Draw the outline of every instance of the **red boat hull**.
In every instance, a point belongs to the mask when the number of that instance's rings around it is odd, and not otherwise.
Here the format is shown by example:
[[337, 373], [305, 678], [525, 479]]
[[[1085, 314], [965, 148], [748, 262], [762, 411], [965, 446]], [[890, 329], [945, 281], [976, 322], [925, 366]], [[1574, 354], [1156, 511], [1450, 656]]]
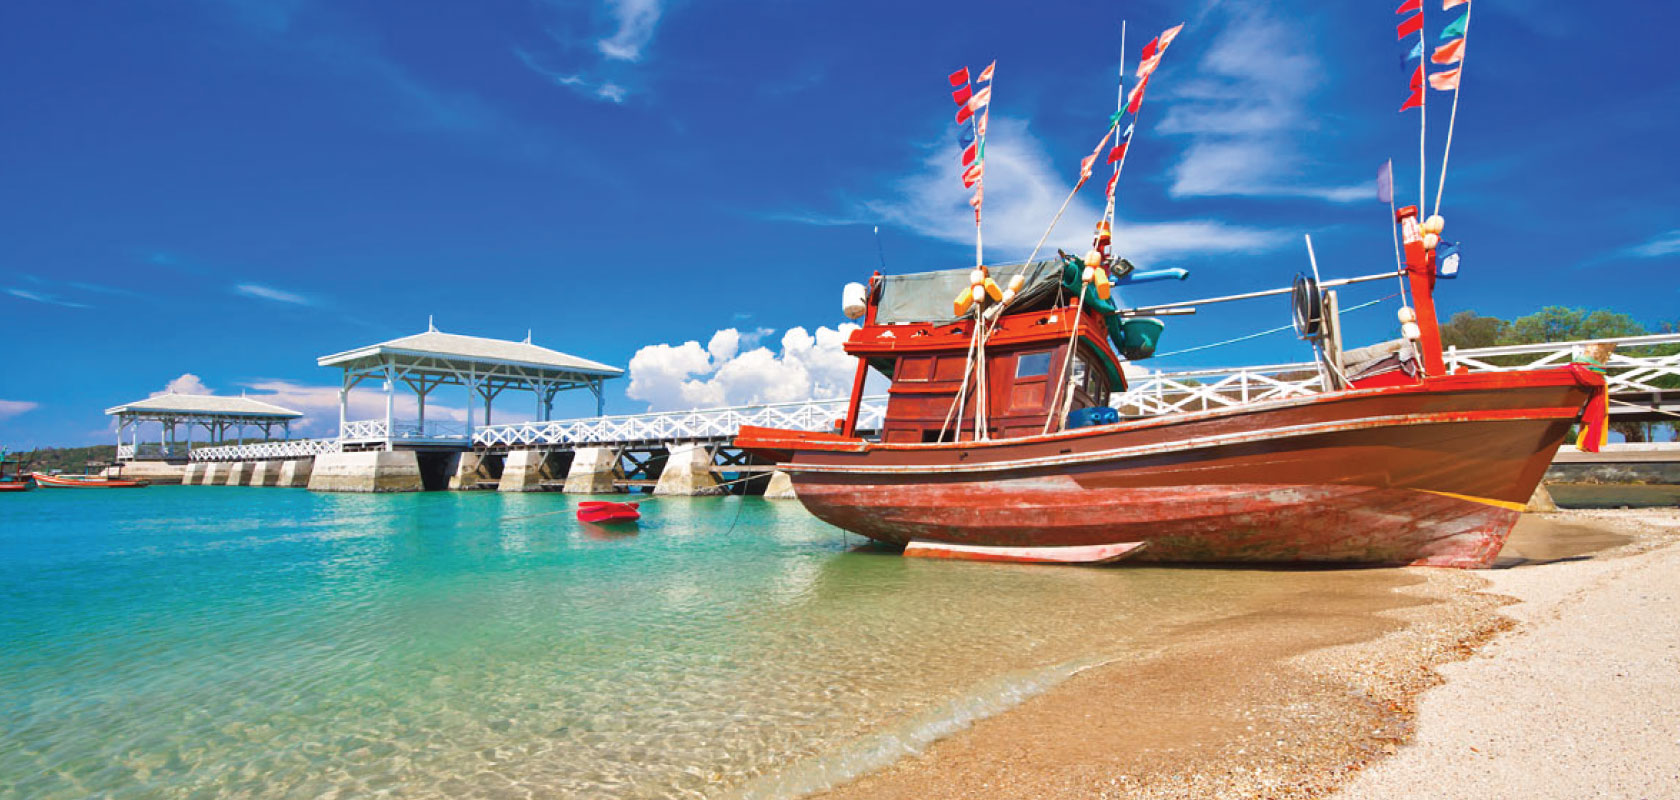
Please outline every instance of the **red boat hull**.
[[640, 519], [640, 515], [637, 503], [623, 503], [607, 501], [585, 501], [580, 503], [576, 515], [579, 521], [589, 523], [606, 523], [633, 522]]
[[1564, 437], [1603, 378], [1583, 369], [1569, 368], [1536, 372], [1449, 376], [1413, 386], [1340, 392], [1231, 410], [1167, 416], [1045, 436], [979, 443], [888, 445], [820, 438], [800, 447], [793, 432], [744, 430], [737, 446], [793, 454], [782, 468], [791, 472], [799, 499], [820, 519], [877, 540], [900, 545], [919, 539], [1002, 547], [1084, 546], [1120, 542], [1146, 542], [1130, 560], [1185, 562], [1323, 562], [1477, 567], [1491, 564]]

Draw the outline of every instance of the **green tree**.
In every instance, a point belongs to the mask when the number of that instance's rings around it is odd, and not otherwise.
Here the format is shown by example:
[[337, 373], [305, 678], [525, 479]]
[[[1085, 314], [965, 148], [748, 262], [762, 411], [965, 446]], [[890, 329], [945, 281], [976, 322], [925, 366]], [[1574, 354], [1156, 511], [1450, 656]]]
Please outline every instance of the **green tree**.
[[1440, 326], [1443, 346], [1450, 347], [1456, 346], [1461, 349], [1487, 347], [1499, 344], [1502, 336], [1511, 323], [1499, 318], [1481, 316], [1472, 311], [1467, 310], [1455, 312], [1448, 321]]
[[1647, 330], [1627, 314], [1602, 309], [1591, 311], [1560, 306], [1548, 306], [1537, 312], [1516, 319], [1503, 329], [1500, 336], [1500, 344], [1529, 344], [1645, 335]]

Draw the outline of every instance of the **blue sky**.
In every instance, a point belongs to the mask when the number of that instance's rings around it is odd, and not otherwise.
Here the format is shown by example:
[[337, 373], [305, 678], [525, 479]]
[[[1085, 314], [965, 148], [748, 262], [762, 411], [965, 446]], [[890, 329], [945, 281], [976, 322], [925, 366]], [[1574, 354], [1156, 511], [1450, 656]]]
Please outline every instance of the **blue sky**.
[[[1403, 202], [1417, 194], [1417, 112], [1397, 113], [1407, 80], [1391, 2], [1164, 2], [991, 4], [755, 2], [385, 2], [203, 2], [10, 3], [0, 15], [0, 220], [0, 313], [15, 341], [0, 372], [0, 441], [12, 447], [109, 441], [102, 408], [157, 392], [186, 373], [216, 393], [272, 394], [316, 414], [337, 376], [314, 365], [315, 356], [424, 330], [429, 314], [443, 331], [521, 338], [623, 367], [641, 350], [641, 388], [617, 381], [608, 408], [623, 413], [694, 398], [780, 397], [832, 382], [840, 286], [876, 268], [875, 224], [890, 271], [960, 266], [973, 256], [945, 74], [998, 59], [988, 171], [988, 254], [997, 261], [1026, 256], [1100, 133], [1113, 102], [1119, 20], [1130, 20], [1129, 61], [1153, 32], [1187, 22], [1153, 81], [1120, 190], [1120, 249], [1149, 266], [1189, 267], [1189, 283], [1134, 288], [1127, 299], [1146, 303], [1284, 285], [1306, 263], [1300, 235], [1311, 232], [1327, 275], [1374, 273], [1390, 262], [1390, 236], [1371, 190], [1374, 168], [1392, 156]], [[1464, 277], [1438, 294], [1441, 307], [1512, 316], [1557, 303], [1623, 310], [1648, 323], [1680, 317], [1680, 198], [1673, 155], [1680, 91], [1667, 38], [1680, 22], [1674, 3], [1632, 1], [1607, 10], [1585, 3], [1484, 5], [1473, 21], [1443, 213], [1465, 252]], [[1164, 351], [1270, 328], [1288, 320], [1280, 301], [1171, 322]], [[1303, 359], [1303, 346], [1284, 334], [1151, 366], [1197, 366]], [[1101, 182], [1081, 194], [1051, 244], [1084, 247]], [[1392, 301], [1348, 320], [1353, 342], [1392, 336]], [[1450, 95], [1431, 92], [1432, 192]], [[1384, 296], [1386, 285], [1348, 292], [1343, 305]], [[593, 400], [562, 400], [558, 413], [585, 414]], [[1450, 18], [1429, 0], [1430, 36]]]

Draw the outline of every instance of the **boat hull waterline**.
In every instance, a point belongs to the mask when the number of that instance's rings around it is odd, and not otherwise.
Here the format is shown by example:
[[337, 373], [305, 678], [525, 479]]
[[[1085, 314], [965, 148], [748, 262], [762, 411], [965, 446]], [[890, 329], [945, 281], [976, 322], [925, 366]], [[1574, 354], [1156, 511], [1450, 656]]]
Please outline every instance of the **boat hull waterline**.
[[1491, 565], [1558, 448], [1603, 377], [1574, 367], [1555, 370], [1436, 378], [1416, 386], [1338, 392], [1221, 411], [1172, 415], [1052, 435], [991, 442], [923, 445], [850, 444], [833, 436], [799, 446], [795, 432], [744, 429], [738, 445], [784, 454], [800, 500], [816, 516], [837, 526], [895, 546], [918, 540], [1003, 548], [1075, 547], [1137, 542], [1146, 544], [1127, 561], [1406, 564], [1473, 568]]
[[48, 475], [34, 472], [33, 476], [37, 485], [42, 488], [108, 489], [113, 488], [143, 488], [149, 485], [149, 481], [140, 480], [113, 479], [100, 476], [78, 476], [72, 477]]

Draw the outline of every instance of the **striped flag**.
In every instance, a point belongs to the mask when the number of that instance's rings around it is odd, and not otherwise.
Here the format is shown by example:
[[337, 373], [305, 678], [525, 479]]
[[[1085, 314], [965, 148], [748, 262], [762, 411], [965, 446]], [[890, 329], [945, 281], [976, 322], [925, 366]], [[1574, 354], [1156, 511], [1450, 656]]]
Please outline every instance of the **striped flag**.
[[977, 83], [990, 83], [993, 78], [993, 74], [995, 67], [995, 60], [985, 68], [976, 80]]
[[1453, 91], [1458, 89], [1461, 68], [1457, 67], [1429, 75], [1429, 83], [1432, 88], [1443, 91]]
[[1443, 65], [1457, 63], [1462, 60], [1465, 40], [1461, 38], [1452, 41], [1435, 49], [1431, 57], [1432, 63]]
[[977, 112], [988, 105], [991, 97], [991, 89], [989, 86], [980, 90], [965, 100], [970, 111]]
[[1131, 91], [1129, 95], [1127, 107], [1128, 112], [1136, 114], [1141, 104], [1149, 79], [1145, 77], [1137, 83]]
[[989, 118], [989, 108], [981, 113], [977, 119], [976, 129], [979, 137], [982, 139], [987, 135], [987, 130]]
[[983, 185], [976, 187], [975, 193], [970, 199], [968, 204], [978, 212], [983, 204], [984, 192]]
[[975, 184], [979, 182], [984, 174], [984, 161], [977, 161], [966, 168], [963, 173], [962, 177], [965, 188], [973, 188]]
[[1443, 0], [1443, 10], [1448, 10], [1459, 5], [1467, 4], [1470, 0]]

